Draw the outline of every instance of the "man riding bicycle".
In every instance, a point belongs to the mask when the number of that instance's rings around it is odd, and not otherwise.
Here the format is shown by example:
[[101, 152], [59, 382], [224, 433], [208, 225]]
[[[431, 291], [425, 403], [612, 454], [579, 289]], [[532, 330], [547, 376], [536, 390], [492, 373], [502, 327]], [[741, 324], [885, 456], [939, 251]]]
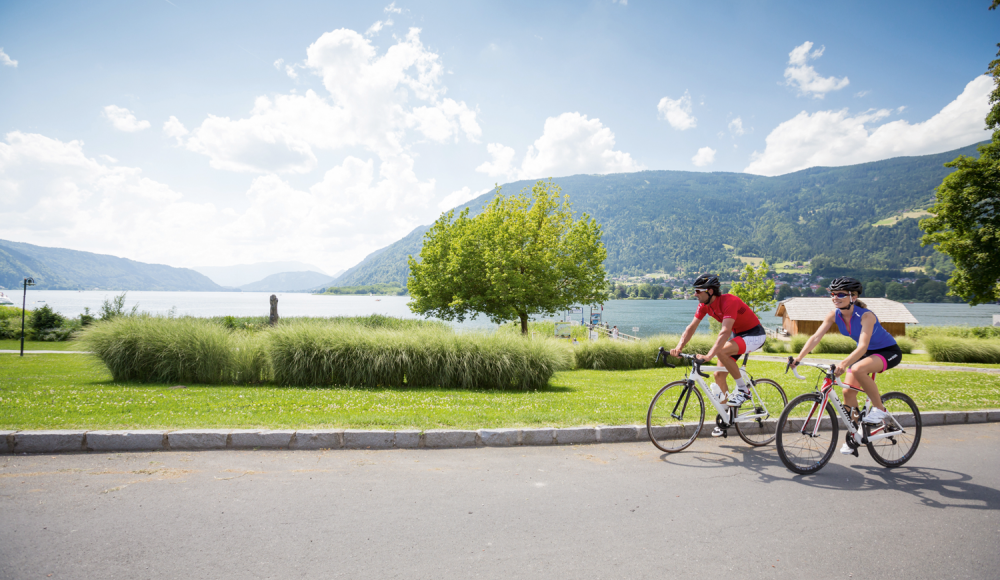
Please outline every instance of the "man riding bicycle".
[[[732, 374], [737, 384], [737, 389], [728, 395], [728, 406], [738, 407], [752, 396], [739, 370], [737, 358], [746, 353], [758, 350], [763, 346], [767, 334], [753, 311], [739, 297], [732, 294], [720, 294], [720, 281], [716, 275], [704, 274], [696, 279], [693, 285], [699, 304], [692, 322], [687, 326], [676, 347], [669, 352], [673, 356], [678, 356], [683, 348], [689, 341], [706, 315], [710, 315], [723, 325], [714, 344], [707, 354], [698, 358], [706, 361], [718, 356], [721, 364], [727, 370], [714, 373], [714, 379], [724, 395], [729, 391], [726, 379], [727, 375]], [[712, 435], [717, 437], [723, 434], [717, 426]]]
[[[856, 414], [858, 405], [856, 391], [863, 390], [869, 398], [873, 407], [863, 419], [864, 423], [874, 425], [881, 423], [887, 417], [874, 376], [898, 365], [902, 359], [902, 352], [895, 340], [880, 324], [876, 315], [866, 308], [866, 304], [858, 299], [864, 289], [861, 282], [851, 277], [840, 277], [831, 282], [829, 289], [835, 309], [831, 310], [815, 333], [809, 339], [793, 362], [793, 367], [802, 361], [820, 341], [825, 334], [836, 324], [841, 334], [852, 338], [857, 344], [857, 348], [842, 361], [836, 365], [835, 372], [837, 376], [847, 372], [844, 382], [850, 387], [843, 390], [845, 404], [853, 409], [852, 415]], [[840, 451], [847, 456], [854, 451], [846, 442]]]

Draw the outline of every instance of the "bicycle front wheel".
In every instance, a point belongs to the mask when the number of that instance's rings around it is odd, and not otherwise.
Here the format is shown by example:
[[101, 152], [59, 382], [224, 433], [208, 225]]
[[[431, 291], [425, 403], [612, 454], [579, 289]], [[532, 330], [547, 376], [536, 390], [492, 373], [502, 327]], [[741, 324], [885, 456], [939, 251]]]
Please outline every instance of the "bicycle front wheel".
[[683, 380], [666, 384], [652, 399], [647, 415], [647, 432], [652, 443], [660, 450], [670, 453], [681, 451], [689, 446], [697, 437], [704, 423], [705, 409], [701, 393], [694, 383]]
[[913, 456], [920, 442], [922, 426], [921, 417], [916, 405], [910, 397], [900, 392], [890, 392], [881, 397], [886, 410], [892, 417], [879, 425], [863, 425], [865, 437], [891, 432], [897, 432], [890, 437], [867, 443], [867, 449], [875, 461], [884, 466], [891, 468], [903, 465]]
[[759, 379], [754, 382], [751, 389], [752, 401], [743, 404], [740, 410], [739, 416], [755, 416], [752, 421], [740, 421], [738, 416], [735, 426], [738, 434], [745, 442], [753, 446], [763, 446], [771, 443], [775, 438], [777, 419], [787, 403], [786, 394], [778, 383], [769, 379]]
[[795, 398], [785, 407], [779, 418], [776, 430], [776, 446], [780, 458], [787, 468], [798, 474], [811, 474], [822, 468], [831, 459], [837, 439], [839, 426], [832, 404], [826, 403], [825, 409], [820, 408], [824, 397], [818, 393], [806, 393]]

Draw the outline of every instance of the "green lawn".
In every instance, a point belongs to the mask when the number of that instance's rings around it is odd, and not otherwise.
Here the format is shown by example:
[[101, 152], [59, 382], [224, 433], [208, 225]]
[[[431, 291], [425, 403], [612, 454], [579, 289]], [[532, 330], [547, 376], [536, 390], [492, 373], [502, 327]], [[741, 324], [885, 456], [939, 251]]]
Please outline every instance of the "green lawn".
[[[682, 377], [682, 370], [659, 369], [636, 371], [570, 371], [555, 374], [548, 389], [532, 392], [509, 392], [392, 388], [366, 389], [257, 386], [239, 387], [187, 385], [183, 390], [165, 384], [115, 383], [101, 363], [90, 355], [35, 355], [23, 357], [0, 353], [0, 429], [277, 428], [372, 428], [401, 429], [526, 427], [591, 425], [643, 424], [647, 405], [659, 386]], [[1000, 375], [908, 370], [896, 369], [879, 379], [883, 391], [900, 389], [912, 396], [922, 410], [959, 410], [1000, 408]], [[805, 382], [783, 375], [784, 363], [752, 362], [749, 370], [756, 376], [771, 376], [784, 386], [789, 398], [813, 388], [815, 375]]]
[[[35, 341], [29, 341], [25, 340], [24, 347], [24, 351], [35, 350], [69, 351], [80, 350], [86, 350], [76, 341], [51, 342]], [[20, 350], [20, 339], [15, 340], [0, 340], [0, 350]]]

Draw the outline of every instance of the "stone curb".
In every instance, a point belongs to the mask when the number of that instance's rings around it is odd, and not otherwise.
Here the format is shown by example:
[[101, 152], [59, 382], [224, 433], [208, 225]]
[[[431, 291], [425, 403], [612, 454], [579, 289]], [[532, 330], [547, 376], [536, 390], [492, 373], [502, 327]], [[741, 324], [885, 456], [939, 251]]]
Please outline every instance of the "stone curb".
[[[340, 429], [328, 430], [210, 429], [113, 431], [105, 430], [46, 430], [30, 431], [0, 430], [0, 454], [26, 453], [102, 452], [245, 449], [294, 450], [338, 449], [389, 449], [501, 447], [608, 443], [649, 441], [645, 425], [509, 429], [401, 431]], [[927, 426], [1000, 422], [1000, 409], [952, 412], [936, 411], [921, 413], [922, 425]], [[707, 420], [698, 437], [709, 437], [713, 427]]]

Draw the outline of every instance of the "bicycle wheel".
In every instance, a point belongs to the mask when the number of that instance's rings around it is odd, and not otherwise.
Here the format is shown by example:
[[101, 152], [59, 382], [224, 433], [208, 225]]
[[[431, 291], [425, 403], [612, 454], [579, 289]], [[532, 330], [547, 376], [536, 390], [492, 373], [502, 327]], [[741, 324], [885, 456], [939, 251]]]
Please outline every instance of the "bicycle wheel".
[[702, 394], [693, 382], [682, 380], [666, 384], [652, 399], [647, 415], [647, 433], [652, 443], [661, 450], [670, 453], [681, 451], [689, 446], [697, 437], [704, 423], [705, 409]]
[[806, 393], [795, 398], [785, 407], [778, 421], [776, 432], [776, 445], [779, 456], [786, 467], [797, 474], [811, 474], [822, 468], [831, 459], [837, 439], [839, 424], [831, 404], [827, 403], [824, 413], [819, 407], [822, 402], [822, 395], [818, 393]]
[[775, 381], [768, 379], [758, 379], [753, 384], [751, 391], [753, 395], [751, 407], [747, 402], [741, 407], [739, 415], [756, 415], [765, 414], [765, 416], [757, 418], [750, 422], [743, 422], [737, 421], [735, 425], [737, 432], [742, 439], [751, 446], [763, 446], [771, 443], [775, 438], [777, 419], [787, 403], [787, 397], [781, 386]]
[[886, 432], [898, 431], [897, 435], [867, 443], [868, 450], [875, 461], [884, 466], [889, 468], [901, 466], [912, 458], [919, 444], [921, 436], [922, 424], [920, 413], [912, 399], [903, 393], [897, 392], [890, 392], [882, 396], [882, 400], [887, 412], [891, 415], [895, 422], [887, 420], [880, 425], [863, 425], [865, 437]]

